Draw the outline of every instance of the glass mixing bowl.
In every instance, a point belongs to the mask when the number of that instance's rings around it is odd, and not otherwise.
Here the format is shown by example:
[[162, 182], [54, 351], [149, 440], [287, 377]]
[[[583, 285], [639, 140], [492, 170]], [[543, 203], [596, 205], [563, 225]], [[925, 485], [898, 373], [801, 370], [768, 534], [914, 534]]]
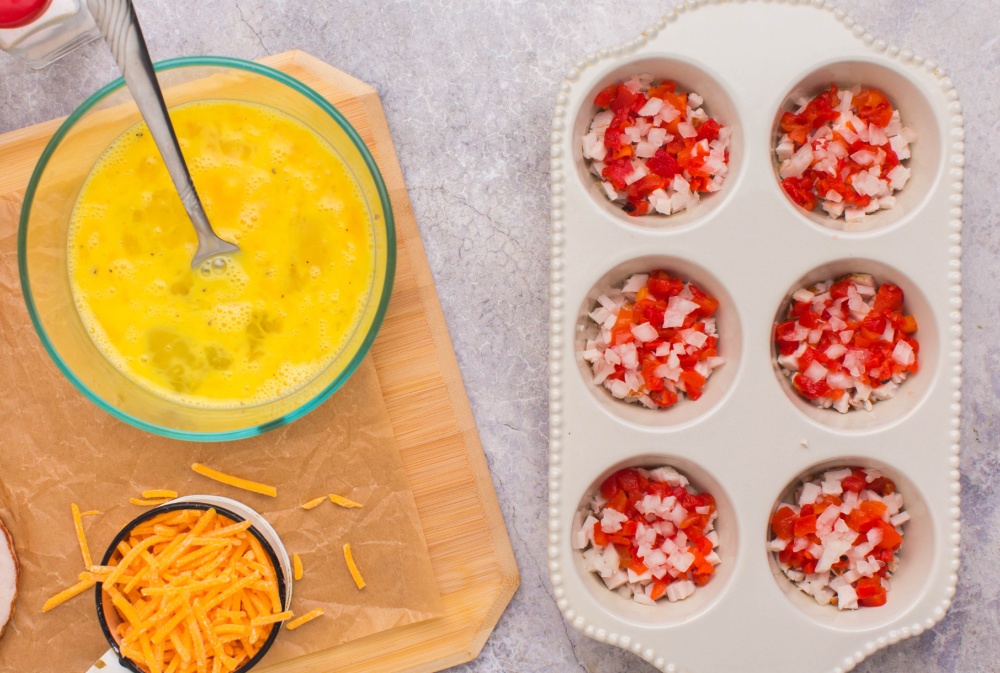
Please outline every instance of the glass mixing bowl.
[[367, 203], [374, 235], [374, 269], [368, 301], [357, 327], [328, 367], [311, 381], [284, 397], [262, 404], [232, 408], [195, 407], [175, 402], [139, 386], [111, 364], [95, 346], [77, 312], [72, 295], [67, 260], [67, 236], [72, 212], [82, 186], [104, 149], [142, 118], [121, 78], [92, 95], [61, 125], [44, 150], [29, 183], [20, 218], [18, 258], [22, 289], [30, 317], [46, 350], [63, 373], [83, 394], [108, 413], [138, 428], [176, 439], [214, 441], [249, 437], [290, 422], [306, 414], [331, 396], [353, 373], [369, 349], [382, 322], [389, 301], [395, 269], [396, 242], [390, 200], [376, 163], [359, 135], [341, 113], [316, 92], [281, 71], [251, 62], [226, 57], [189, 57], [164, 61], [155, 65], [168, 107], [196, 101], [226, 99], [262, 104], [283, 112], [306, 124], [334, 148], [351, 171]]

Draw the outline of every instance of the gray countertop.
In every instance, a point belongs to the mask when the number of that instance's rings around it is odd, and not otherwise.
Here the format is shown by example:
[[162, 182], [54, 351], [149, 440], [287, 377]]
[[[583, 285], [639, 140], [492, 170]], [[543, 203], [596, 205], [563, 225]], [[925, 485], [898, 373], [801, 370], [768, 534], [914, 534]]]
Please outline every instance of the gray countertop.
[[[138, 10], [154, 59], [208, 53], [254, 58], [298, 47], [375, 86], [383, 102], [522, 575], [522, 586], [478, 659], [454, 671], [636, 673], [654, 670], [639, 658], [576, 633], [562, 619], [551, 596], [545, 561], [547, 438], [548, 201], [549, 127], [559, 81], [582, 55], [638, 35], [672, 4], [667, 2], [500, 0], [388, 0], [380, 3], [271, 0], [185, 2], [138, 0]], [[974, 673], [997, 670], [1000, 662], [1000, 511], [999, 484], [1000, 340], [992, 333], [1000, 306], [995, 291], [1000, 282], [1000, 238], [995, 231], [1000, 208], [989, 200], [1000, 174], [1000, 6], [992, 0], [838, 0], [838, 4], [877, 36], [935, 60], [955, 82], [964, 107], [967, 146], [963, 280], [965, 336], [962, 442], [963, 564], [953, 608], [934, 629], [875, 654], [856, 669], [867, 672], [960, 671]], [[66, 114], [94, 90], [118, 75], [103, 45], [94, 44], [39, 72], [0, 53], [0, 133]]]

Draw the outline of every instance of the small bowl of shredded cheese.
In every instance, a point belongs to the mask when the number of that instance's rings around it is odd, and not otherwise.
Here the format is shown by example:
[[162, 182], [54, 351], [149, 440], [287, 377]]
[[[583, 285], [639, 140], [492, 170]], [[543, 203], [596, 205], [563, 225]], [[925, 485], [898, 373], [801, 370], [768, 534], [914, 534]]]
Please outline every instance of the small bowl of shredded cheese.
[[237, 501], [217, 496], [192, 496], [175, 499], [143, 513], [124, 527], [111, 543], [100, 565], [92, 570], [102, 576], [96, 595], [99, 622], [122, 669], [140, 673], [246, 671], [260, 661], [275, 639], [282, 622], [291, 617], [292, 564], [274, 529], [257, 512]]

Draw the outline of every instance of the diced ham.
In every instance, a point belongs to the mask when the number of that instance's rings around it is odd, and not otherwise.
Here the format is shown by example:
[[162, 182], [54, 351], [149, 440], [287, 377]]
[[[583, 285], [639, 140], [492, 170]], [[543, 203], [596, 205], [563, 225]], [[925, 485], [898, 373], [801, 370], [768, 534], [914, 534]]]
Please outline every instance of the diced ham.
[[695, 584], [688, 580], [684, 580], [671, 583], [667, 588], [666, 593], [668, 601], [675, 602], [685, 599], [693, 594], [695, 590]]
[[905, 138], [900, 135], [895, 135], [888, 139], [889, 145], [890, 147], [900, 160], [906, 159], [910, 157], [909, 143]]
[[690, 328], [681, 331], [680, 336], [685, 342], [700, 349], [707, 341], [708, 337], [705, 333]]
[[803, 485], [803, 488], [799, 498], [799, 506], [815, 503], [823, 491], [820, 486], [813, 482], [808, 482]]
[[649, 274], [635, 274], [630, 277], [623, 286], [622, 291], [624, 293], [636, 293], [644, 286], [645, 286], [649, 278]]
[[799, 148], [791, 158], [783, 162], [778, 175], [783, 179], [791, 177], [798, 178], [808, 169], [813, 160], [813, 152], [810, 145], [806, 144]]
[[647, 342], [652, 341], [658, 338], [659, 334], [656, 328], [647, 322], [632, 327], [631, 330], [636, 339], [642, 342]]
[[830, 539], [825, 542], [822, 553], [817, 563], [816, 572], [825, 572], [831, 569], [833, 563], [839, 561], [841, 556], [845, 554], [851, 548], [852, 544], [851, 540]]
[[599, 574], [605, 578], [610, 578], [619, 570], [620, 564], [620, 557], [616, 548], [612, 545], [607, 545], [603, 550], [600, 559]]
[[624, 570], [619, 570], [609, 577], [601, 577], [609, 590], [615, 590], [625, 584], [629, 581], [628, 573]]
[[834, 360], [838, 359], [846, 353], [847, 349], [844, 345], [840, 344], [833, 344], [827, 348], [824, 354], [829, 358]]
[[906, 184], [910, 177], [910, 170], [904, 166], [900, 165], [893, 168], [887, 175], [891, 187], [896, 190], [902, 189]]
[[821, 364], [817, 361], [813, 361], [803, 373], [805, 377], [815, 382], [824, 381], [829, 371]]
[[895, 515], [890, 518], [890, 523], [895, 527], [899, 527], [910, 520], [910, 515], [906, 512], [902, 512]]
[[698, 308], [698, 304], [682, 298], [678, 296], [674, 296], [669, 298], [662, 327], [666, 328], [679, 327], [683, 324], [686, 317]]
[[622, 523], [629, 519], [626, 515], [613, 509], [608, 508], [604, 510], [604, 514], [601, 520], [601, 528], [604, 533], [612, 534], [622, 529]]
[[644, 106], [637, 112], [640, 117], [648, 117], [656, 115], [664, 105], [664, 100], [655, 97], [653, 97], [648, 99]]
[[850, 155], [851, 159], [856, 163], [862, 166], [868, 166], [874, 163], [876, 154], [868, 150], [860, 150]]

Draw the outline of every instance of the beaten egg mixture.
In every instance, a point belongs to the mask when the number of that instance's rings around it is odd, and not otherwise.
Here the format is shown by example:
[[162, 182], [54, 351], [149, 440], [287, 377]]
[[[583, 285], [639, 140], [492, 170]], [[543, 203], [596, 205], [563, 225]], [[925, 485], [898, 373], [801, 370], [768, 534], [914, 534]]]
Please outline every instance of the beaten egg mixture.
[[74, 211], [69, 236], [69, 271], [76, 307], [95, 344], [120, 371], [140, 385], [181, 403], [214, 407], [259, 404], [284, 396], [308, 382], [331, 362], [354, 331], [368, 299], [374, 272], [373, 230], [365, 201], [347, 166], [331, 146], [307, 126], [277, 110], [255, 104], [220, 100], [186, 104], [170, 110], [173, 124], [201, 200], [216, 232], [242, 249], [222, 262], [192, 270], [190, 263], [197, 246], [196, 236], [153, 140], [143, 122], [128, 130], [106, 150], [83, 186]]

